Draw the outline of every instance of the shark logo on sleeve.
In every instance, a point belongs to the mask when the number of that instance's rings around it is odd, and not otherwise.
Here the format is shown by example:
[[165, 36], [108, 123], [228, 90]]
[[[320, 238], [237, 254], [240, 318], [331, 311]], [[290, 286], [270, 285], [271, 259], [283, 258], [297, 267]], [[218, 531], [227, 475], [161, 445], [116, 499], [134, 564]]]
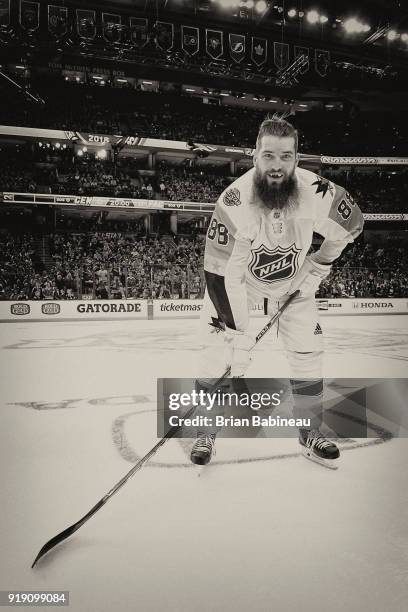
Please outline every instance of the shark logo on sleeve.
[[318, 194], [322, 193], [322, 198], [324, 198], [328, 191], [333, 197], [334, 193], [334, 187], [332, 183], [327, 179], [319, 176], [316, 181], [312, 182], [312, 186], [316, 186], [316, 190], [315, 193]]

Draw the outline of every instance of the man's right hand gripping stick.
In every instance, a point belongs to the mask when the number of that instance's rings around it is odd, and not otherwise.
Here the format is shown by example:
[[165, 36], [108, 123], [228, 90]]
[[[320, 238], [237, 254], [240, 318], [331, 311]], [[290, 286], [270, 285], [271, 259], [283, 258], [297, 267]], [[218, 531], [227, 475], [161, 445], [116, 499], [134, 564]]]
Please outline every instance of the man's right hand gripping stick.
[[226, 335], [225, 340], [227, 351], [227, 361], [231, 368], [230, 377], [243, 377], [250, 364], [251, 359], [250, 354], [251, 349], [254, 347], [255, 342], [254, 338], [247, 334], [247, 333], [226, 328]]
[[227, 351], [227, 361], [230, 365], [231, 369], [229, 376], [233, 377], [240, 377], [244, 376], [250, 364], [251, 359], [250, 352], [254, 347], [280, 316], [289, 304], [299, 295], [300, 291], [298, 290], [291, 294], [284, 304], [255, 338], [245, 332], [231, 329], [227, 327], [226, 332], [225, 340]]

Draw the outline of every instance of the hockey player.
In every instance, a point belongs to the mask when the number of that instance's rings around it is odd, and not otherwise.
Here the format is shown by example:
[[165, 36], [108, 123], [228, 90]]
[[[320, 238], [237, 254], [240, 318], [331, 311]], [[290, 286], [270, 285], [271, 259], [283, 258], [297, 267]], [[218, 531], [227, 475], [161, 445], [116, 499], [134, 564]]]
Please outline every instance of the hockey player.
[[[360, 210], [345, 189], [309, 171], [298, 167], [298, 133], [287, 120], [273, 117], [265, 119], [259, 129], [253, 161], [254, 167], [236, 180], [222, 193], [216, 205], [207, 233], [204, 266], [207, 288], [200, 324], [202, 349], [200, 353], [199, 379], [217, 379], [230, 364], [232, 377], [243, 377], [250, 363], [250, 350], [255, 342], [247, 333], [250, 306], [267, 298], [270, 307], [282, 302], [297, 289], [301, 292], [280, 318], [279, 329], [291, 370], [291, 382], [296, 418], [312, 417], [312, 429], [299, 429], [299, 439], [304, 455], [334, 468], [339, 454], [337, 446], [320, 433], [323, 388], [322, 371], [323, 337], [314, 296], [320, 283], [330, 272], [332, 262], [337, 259], [347, 244], [352, 242], [362, 232], [363, 218]], [[191, 453], [192, 463], [205, 464], [211, 460], [217, 430], [198, 431]], [[313, 231], [323, 236], [324, 240], [317, 252], [307, 255], [312, 243]], [[220, 351], [220, 342], [226, 347]]]

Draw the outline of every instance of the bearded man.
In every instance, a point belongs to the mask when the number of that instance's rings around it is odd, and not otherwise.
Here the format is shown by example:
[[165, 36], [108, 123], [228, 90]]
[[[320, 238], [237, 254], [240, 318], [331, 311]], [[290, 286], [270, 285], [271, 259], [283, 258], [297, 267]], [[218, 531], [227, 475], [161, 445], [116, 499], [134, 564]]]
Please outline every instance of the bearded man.
[[[247, 332], [251, 305], [259, 303], [269, 304], [269, 312], [299, 289], [299, 293], [279, 320], [279, 330], [290, 366], [295, 418], [310, 417], [310, 428], [299, 429], [299, 440], [304, 456], [331, 467], [336, 467], [339, 451], [335, 443], [326, 439], [320, 430], [321, 423], [323, 383], [322, 376], [323, 334], [314, 297], [320, 283], [330, 272], [332, 262], [337, 259], [347, 244], [353, 242], [363, 229], [363, 218], [360, 210], [345, 189], [307, 170], [298, 167], [298, 134], [294, 127], [282, 118], [265, 119], [259, 128], [253, 160], [254, 167], [236, 180], [222, 193], [217, 203], [207, 233], [204, 266], [207, 288], [201, 319], [201, 346], [198, 384], [206, 385], [203, 379], [218, 379], [230, 364], [232, 377], [243, 377], [247, 369], [254, 340]], [[217, 430], [198, 431], [191, 453], [191, 462], [202, 465], [210, 462]], [[318, 251], [308, 256], [314, 231], [325, 238]], [[226, 349], [220, 351], [220, 341]]]

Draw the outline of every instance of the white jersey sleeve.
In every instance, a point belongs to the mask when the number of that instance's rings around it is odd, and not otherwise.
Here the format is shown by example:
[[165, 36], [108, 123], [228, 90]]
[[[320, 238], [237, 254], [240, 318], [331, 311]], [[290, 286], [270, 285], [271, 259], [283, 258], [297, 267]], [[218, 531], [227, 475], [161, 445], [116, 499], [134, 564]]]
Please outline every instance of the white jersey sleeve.
[[236, 330], [245, 331], [248, 325], [248, 305], [246, 281], [246, 274], [251, 243], [251, 238], [256, 230], [254, 216], [248, 213], [248, 193], [246, 181], [242, 179], [247, 175], [243, 176], [222, 193], [216, 205], [207, 233], [204, 266], [208, 293], [222, 321], [226, 326]]
[[330, 183], [333, 191], [332, 198], [321, 207], [320, 215], [317, 215], [314, 229], [318, 233], [322, 235], [325, 239], [316, 255], [316, 260], [322, 263], [330, 263], [337, 259], [347, 244], [352, 242], [359, 236], [362, 231], [364, 223], [362, 212], [348, 192], [343, 187]]

